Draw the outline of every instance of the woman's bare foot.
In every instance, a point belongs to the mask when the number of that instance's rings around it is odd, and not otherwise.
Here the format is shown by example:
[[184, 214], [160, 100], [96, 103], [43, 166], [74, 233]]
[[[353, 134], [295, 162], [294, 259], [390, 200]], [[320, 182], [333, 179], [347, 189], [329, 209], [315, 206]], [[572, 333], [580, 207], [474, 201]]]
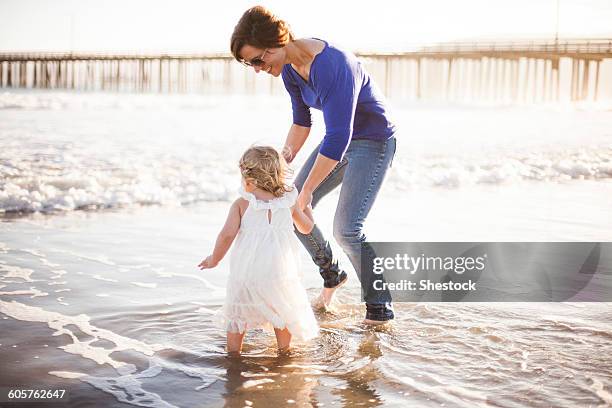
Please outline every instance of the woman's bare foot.
[[348, 281], [348, 277], [341, 282], [333, 288], [328, 288], [324, 287], [321, 292], [319, 296], [315, 298], [312, 304], [316, 309], [321, 309], [328, 310], [334, 299], [335, 294], [336, 290], [342, 286]]
[[378, 326], [387, 324], [391, 322], [391, 320], [381, 321], [377, 320], [365, 319], [363, 320], [363, 324], [364, 324], [372, 326]]

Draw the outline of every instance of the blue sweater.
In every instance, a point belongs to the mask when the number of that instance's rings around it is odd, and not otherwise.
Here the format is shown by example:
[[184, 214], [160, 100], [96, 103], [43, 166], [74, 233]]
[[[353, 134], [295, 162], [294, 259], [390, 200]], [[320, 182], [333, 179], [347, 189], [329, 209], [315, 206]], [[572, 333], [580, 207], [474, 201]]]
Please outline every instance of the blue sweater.
[[284, 66], [282, 72], [283, 82], [291, 98], [293, 114], [293, 123], [305, 127], [311, 127], [310, 107], [323, 111], [326, 132], [319, 153], [331, 159], [340, 161], [352, 139], [363, 139], [386, 140], [394, 134], [396, 126], [388, 119], [383, 95], [374, 84], [366, 70], [352, 53], [344, 52], [325, 42], [325, 47], [314, 59], [311, 65], [308, 82], [303, 79], [290, 64]]

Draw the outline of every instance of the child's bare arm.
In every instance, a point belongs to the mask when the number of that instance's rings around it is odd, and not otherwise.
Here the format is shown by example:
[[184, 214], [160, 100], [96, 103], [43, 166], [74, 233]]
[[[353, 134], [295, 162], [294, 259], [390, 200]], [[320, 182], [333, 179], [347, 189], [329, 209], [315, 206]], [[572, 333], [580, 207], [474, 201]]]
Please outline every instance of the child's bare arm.
[[294, 223], [298, 231], [303, 234], [307, 234], [311, 232], [314, 226], [314, 221], [311, 209], [308, 207], [302, 211], [297, 204], [292, 207], [292, 215]]
[[239, 230], [240, 226], [241, 216], [239, 203], [240, 199], [238, 199], [231, 206], [225, 223], [217, 238], [214, 249], [212, 254], [206, 258], [198, 265], [200, 269], [214, 268], [223, 258], [229, 249]]

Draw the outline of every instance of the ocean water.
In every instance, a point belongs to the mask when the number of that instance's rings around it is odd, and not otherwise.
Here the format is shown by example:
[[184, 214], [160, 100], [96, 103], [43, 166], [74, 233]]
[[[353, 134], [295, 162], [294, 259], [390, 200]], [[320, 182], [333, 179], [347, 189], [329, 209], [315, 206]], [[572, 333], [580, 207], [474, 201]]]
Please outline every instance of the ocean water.
[[[47, 212], [120, 207], [151, 204], [182, 205], [205, 201], [226, 201], [235, 194], [236, 163], [242, 151], [253, 143], [265, 143], [281, 147], [292, 118], [287, 97], [181, 96], [43, 92], [4, 92], [0, 97], [0, 212]], [[387, 188], [400, 195], [402, 191], [433, 187], [454, 188], [477, 185], [508, 185], [524, 182], [553, 183], [579, 179], [599, 180], [612, 178], [612, 115], [608, 109], [582, 110], [570, 106], [474, 107], [403, 104], [395, 107], [394, 118], [399, 127], [397, 155]], [[321, 116], [315, 113], [312, 134], [304, 149], [309, 152], [320, 141], [324, 131]], [[296, 170], [307, 155], [303, 153], [297, 159]]]
[[[374, 329], [363, 326], [358, 282], [352, 270], [331, 311], [317, 313], [322, 335], [309, 343], [295, 344], [291, 355], [277, 355], [273, 334], [258, 329], [248, 333], [242, 358], [225, 356], [225, 333], [212, 324], [212, 315], [223, 302], [228, 271], [227, 261], [211, 271], [199, 271], [196, 266], [210, 251], [240, 182], [236, 162], [244, 149], [254, 142], [281, 146], [291, 119], [287, 98], [175, 96], [45, 92], [0, 93], [0, 324], [0, 388], [50, 387], [68, 390], [67, 406], [223, 407], [268, 406], [584, 407], [612, 405], [612, 303], [395, 304], [397, 319], [391, 327]], [[612, 111], [575, 106], [467, 106], [396, 104], [394, 114], [399, 127], [397, 153], [389, 179], [366, 225], [370, 239], [382, 241], [611, 241], [612, 235]], [[325, 233], [330, 233], [335, 202], [333, 193], [314, 212]], [[312, 299], [318, 294], [322, 281], [303, 253], [304, 283]], [[322, 118], [315, 115], [312, 133], [294, 168], [322, 137]]]

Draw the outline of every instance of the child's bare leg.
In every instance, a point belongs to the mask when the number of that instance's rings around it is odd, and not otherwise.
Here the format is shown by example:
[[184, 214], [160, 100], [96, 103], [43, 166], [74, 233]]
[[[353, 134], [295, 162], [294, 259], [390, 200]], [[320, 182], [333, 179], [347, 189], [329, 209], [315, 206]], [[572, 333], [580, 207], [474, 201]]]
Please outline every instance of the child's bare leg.
[[289, 350], [292, 336], [288, 329], [289, 328], [281, 329], [275, 328], [274, 330], [276, 335], [277, 343], [279, 350], [284, 351], [285, 351]]
[[227, 352], [233, 354], [240, 354], [242, 347], [243, 341], [246, 331], [241, 333], [235, 333], [227, 332]]

